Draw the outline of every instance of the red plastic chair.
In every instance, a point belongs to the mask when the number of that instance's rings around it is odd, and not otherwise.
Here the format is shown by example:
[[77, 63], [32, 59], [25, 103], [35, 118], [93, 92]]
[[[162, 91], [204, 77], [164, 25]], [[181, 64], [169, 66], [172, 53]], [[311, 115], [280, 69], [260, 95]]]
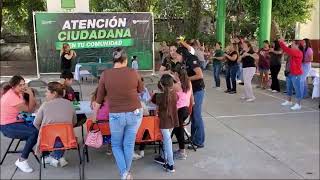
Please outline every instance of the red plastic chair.
[[[49, 124], [41, 127], [39, 137], [40, 135], [39, 150], [42, 154], [41, 157], [44, 168], [45, 168], [45, 163], [44, 158], [45, 160], [44, 152], [50, 152], [56, 150], [78, 150], [79, 162], [80, 165], [82, 163], [79, 145], [73, 129], [73, 125], [69, 123], [63, 123], [59, 124]], [[64, 147], [60, 148], [54, 148], [55, 141], [58, 136], [60, 138], [62, 142]], [[79, 165], [79, 171], [80, 179], [82, 179], [81, 172], [81, 166]], [[40, 162], [40, 171], [39, 178], [41, 179], [41, 173], [42, 167]]]

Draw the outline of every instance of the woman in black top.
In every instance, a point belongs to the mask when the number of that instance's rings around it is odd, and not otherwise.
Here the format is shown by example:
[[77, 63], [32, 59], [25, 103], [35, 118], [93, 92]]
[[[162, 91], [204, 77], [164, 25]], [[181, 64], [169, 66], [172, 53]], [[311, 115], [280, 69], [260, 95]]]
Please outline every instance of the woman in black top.
[[282, 56], [283, 54], [278, 41], [277, 40], [273, 42], [272, 47], [270, 50], [270, 57], [271, 55], [270, 62], [270, 67], [272, 82], [271, 86], [272, 92], [277, 93], [275, 92], [280, 92], [280, 86], [278, 78], [278, 75], [280, 71], [281, 67], [281, 62]]
[[247, 102], [251, 102], [255, 100], [256, 99], [253, 93], [252, 86], [251, 82], [254, 75], [256, 71], [256, 62], [259, 58], [259, 57], [254, 51], [249, 41], [244, 41], [243, 45], [243, 49], [242, 53], [240, 57], [242, 62], [243, 71], [244, 87], [244, 94], [241, 98], [241, 99], [245, 99]]
[[76, 56], [76, 55], [75, 51], [74, 51], [70, 49], [70, 45], [66, 43], [64, 43], [62, 49], [60, 53], [61, 63], [61, 72], [64, 73], [69, 72], [73, 72], [71, 71], [72, 63], [72, 58], [73, 60]]
[[[239, 56], [237, 51], [238, 49], [237, 44], [233, 43], [233, 44], [229, 46], [229, 50], [227, 54], [226, 52], [224, 56], [225, 57], [227, 65], [226, 74], [226, 81], [227, 89], [225, 92], [225, 93], [234, 94], [237, 92], [236, 89], [236, 77], [239, 66], [237, 61]], [[232, 86], [231, 88], [231, 84], [232, 82]]]

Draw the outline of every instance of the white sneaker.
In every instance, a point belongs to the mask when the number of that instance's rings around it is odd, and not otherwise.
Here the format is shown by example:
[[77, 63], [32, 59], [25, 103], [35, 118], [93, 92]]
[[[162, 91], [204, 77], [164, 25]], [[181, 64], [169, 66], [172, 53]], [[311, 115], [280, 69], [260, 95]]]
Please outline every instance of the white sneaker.
[[217, 87], [216, 90], [218, 91], [222, 91], [224, 89], [220, 87]]
[[67, 165], [68, 165], [68, 163], [64, 157], [63, 157], [58, 160], [61, 167], [63, 167]]
[[138, 160], [142, 158], [142, 156], [138, 155], [140, 154], [134, 153], [133, 156], [133, 160]]
[[18, 159], [15, 163], [16, 166], [22, 171], [26, 173], [30, 173], [34, 171], [33, 170], [29, 165], [27, 161], [28, 160], [21, 161]]
[[270, 91], [274, 91], [270, 88], [266, 90]]
[[291, 110], [300, 110], [301, 109], [301, 105], [300, 105], [296, 103], [292, 108], [291, 106]]
[[255, 101], [256, 98], [255, 97], [253, 98], [247, 99], [246, 102], [251, 102]]
[[248, 99], [244, 96], [241, 96], [240, 99], [243, 100]]
[[50, 156], [46, 156], [48, 157], [45, 157], [45, 164], [49, 164], [54, 167], [58, 167], [59, 161]]
[[294, 104], [290, 101], [286, 101], [280, 105], [285, 106], [290, 106]]
[[272, 90], [272, 93], [278, 93], [280, 92], [276, 90]]
[[144, 155], [144, 150], [141, 150], [140, 153], [140, 155], [143, 159]]

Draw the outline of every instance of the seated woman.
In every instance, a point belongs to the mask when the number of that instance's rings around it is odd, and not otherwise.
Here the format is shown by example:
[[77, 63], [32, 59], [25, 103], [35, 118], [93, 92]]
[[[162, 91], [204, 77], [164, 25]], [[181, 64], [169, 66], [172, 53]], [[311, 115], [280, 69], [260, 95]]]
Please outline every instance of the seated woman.
[[[17, 120], [17, 117], [20, 111], [29, 112], [33, 112], [35, 108], [36, 104], [35, 98], [31, 89], [25, 86], [25, 81], [23, 77], [16, 75], [11, 78], [8, 85], [3, 88], [3, 94], [0, 99], [1, 103], [0, 121], [1, 129], [2, 133], [7, 137], [16, 139], [25, 140], [26, 142], [21, 155], [15, 164], [20, 170], [24, 172], [31, 173], [33, 170], [29, 165], [27, 161], [29, 154], [32, 150], [37, 141], [38, 135], [38, 130], [33, 126], [29, 126], [21, 120]], [[23, 93], [29, 94], [29, 103], [26, 103], [23, 99]]]
[[[47, 102], [43, 103], [40, 107], [37, 113], [36, 117], [34, 121], [34, 126], [39, 129], [43, 126], [48, 124], [65, 123], [71, 123], [75, 125], [77, 121], [75, 111], [72, 104], [69, 100], [63, 99], [64, 91], [64, 86], [57, 82], [49, 82], [46, 94]], [[60, 167], [66, 166], [68, 163], [63, 156], [65, 152], [62, 150], [54, 150], [50, 155], [45, 158], [45, 162], [57, 168], [60, 163]], [[54, 147], [59, 148], [63, 147], [63, 145], [60, 138], [57, 136]], [[38, 150], [38, 143], [36, 150]], [[38, 141], [39, 144], [39, 138]]]

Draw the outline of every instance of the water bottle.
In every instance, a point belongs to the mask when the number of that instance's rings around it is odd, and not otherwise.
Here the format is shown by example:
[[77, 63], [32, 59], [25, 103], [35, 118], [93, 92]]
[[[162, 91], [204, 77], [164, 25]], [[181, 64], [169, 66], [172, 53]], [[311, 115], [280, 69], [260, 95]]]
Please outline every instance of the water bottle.
[[99, 63], [101, 63], [101, 58], [99, 58]]

